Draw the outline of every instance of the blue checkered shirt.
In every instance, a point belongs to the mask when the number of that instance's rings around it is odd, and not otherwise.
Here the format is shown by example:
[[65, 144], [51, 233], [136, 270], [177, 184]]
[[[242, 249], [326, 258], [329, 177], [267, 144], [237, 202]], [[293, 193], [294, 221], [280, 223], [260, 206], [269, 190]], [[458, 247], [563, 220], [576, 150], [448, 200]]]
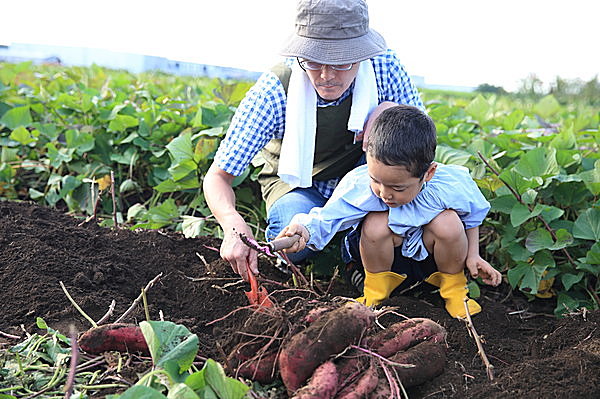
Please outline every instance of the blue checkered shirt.
[[[238, 107], [232, 120], [226, 136], [222, 141], [215, 155], [214, 161], [217, 166], [231, 175], [238, 176], [243, 173], [257, 153], [273, 138], [281, 139], [284, 133], [286, 102], [286, 93], [282, 84], [273, 72], [265, 72], [248, 92]], [[388, 50], [383, 54], [370, 59], [374, 68], [378, 90], [378, 102], [390, 101], [402, 104], [412, 105], [424, 110], [424, 106], [416, 89], [393, 50]], [[330, 197], [339, 179], [323, 181], [313, 180], [313, 186], [326, 198]], [[352, 93], [353, 83], [346, 92], [338, 99], [334, 101], [329, 101], [318, 98], [317, 107], [335, 106], [339, 104]], [[296, 58], [286, 58], [286, 65], [291, 66]]]

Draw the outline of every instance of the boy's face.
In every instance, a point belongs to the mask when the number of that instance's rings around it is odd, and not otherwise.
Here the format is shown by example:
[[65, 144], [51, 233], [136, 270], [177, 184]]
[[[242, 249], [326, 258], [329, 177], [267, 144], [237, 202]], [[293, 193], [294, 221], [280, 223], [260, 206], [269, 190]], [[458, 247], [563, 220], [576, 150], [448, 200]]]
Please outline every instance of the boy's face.
[[369, 175], [371, 179], [371, 188], [374, 194], [383, 200], [390, 208], [394, 208], [409, 203], [417, 196], [425, 182], [431, 180], [435, 172], [437, 165], [434, 161], [432, 163], [422, 179], [415, 178], [404, 166], [390, 166], [380, 162], [372, 157], [370, 154], [367, 154], [367, 163]]

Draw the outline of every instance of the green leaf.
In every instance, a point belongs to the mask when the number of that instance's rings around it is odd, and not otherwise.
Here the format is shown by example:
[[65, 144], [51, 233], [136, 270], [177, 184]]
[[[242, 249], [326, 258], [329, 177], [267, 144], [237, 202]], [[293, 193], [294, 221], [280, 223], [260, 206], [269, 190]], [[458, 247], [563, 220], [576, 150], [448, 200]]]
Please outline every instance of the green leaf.
[[497, 197], [491, 200], [490, 201], [492, 211], [501, 212], [507, 214], [511, 214], [514, 207], [518, 204], [517, 199], [511, 194], [509, 195], [505, 195]]
[[509, 283], [513, 289], [518, 287], [519, 284], [524, 276], [530, 268], [529, 264], [525, 262], [517, 262], [517, 266], [514, 267], [508, 270], [507, 274], [507, 278]]
[[138, 119], [128, 115], [115, 115], [115, 119], [111, 120], [108, 126], [108, 130], [114, 132], [123, 132], [128, 128], [138, 126], [139, 122]]
[[547, 95], [540, 100], [534, 107], [534, 112], [544, 118], [547, 118], [553, 115], [560, 110], [560, 105], [553, 95]]
[[181, 376], [190, 368], [197, 353], [199, 348], [199, 344], [198, 337], [190, 332], [185, 326], [180, 325], [167, 321], [142, 321], [140, 326], [148, 345], [153, 361], [156, 366], [164, 369], [171, 377], [175, 381], [181, 382], [186, 378]]
[[140, 215], [142, 215], [146, 213], [146, 209], [144, 205], [139, 203], [136, 203], [129, 208], [127, 212], [127, 222], [132, 221], [138, 219]]
[[185, 160], [193, 160], [194, 156], [194, 147], [192, 143], [191, 135], [191, 131], [185, 131], [177, 137], [170, 142], [166, 147], [173, 158], [175, 164]]
[[191, 123], [192, 127], [197, 128], [197, 127], [201, 127], [203, 126], [202, 119], [202, 108], [203, 107], [199, 106], [197, 111], [194, 117], [192, 118]]
[[203, 228], [205, 224], [206, 218], [194, 217], [195, 216], [182, 215], [183, 220], [182, 225], [182, 232], [186, 238], [194, 238], [200, 236]]
[[526, 178], [540, 177], [543, 179], [558, 175], [560, 171], [556, 159], [556, 149], [552, 148], [539, 147], [525, 153], [514, 168], [514, 171]]
[[511, 242], [506, 248], [507, 251], [513, 260], [525, 262], [529, 260], [532, 255], [531, 252], [521, 245], [515, 242]]
[[119, 399], [166, 399], [167, 397], [163, 395], [158, 391], [152, 388], [145, 386], [140, 385], [136, 385], [126, 390], [123, 394], [118, 396]]
[[590, 192], [596, 196], [600, 194], [600, 160], [597, 160], [594, 165], [594, 169], [582, 172], [578, 175], [582, 180]]
[[480, 94], [476, 98], [471, 101], [465, 108], [465, 112], [483, 125], [488, 119], [488, 115], [490, 111], [490, 106], [486, 99]]
[[[186, 159], [172, 165], [168, 170], [171, 176], [174, 181], [179, 181], [184, 179], [187, 177], [192, 177], [197, 179], [197, 175], [198, 165], [191, 159]], [[190, 176], [191, 173], [194, 176]]]
[[550, 250], [558, 250], [566, 247], [572, 244], [574, 240], [572, 235], [565, 229], [558, 229], [555, 233], [556, 237], [557, 237], [556, 241], [553, 245], [548, 248]]
[[554, 243], [551, 236], [549, 232], [543, 228], [539, 228], [529, 233], [526, 239], [525, 245], [528, 250], [533, 253], [537, 252], [537, 251], [551, 247]]
[[163, 193], [180, 191], [192, 189], [196, 189], [200, 187], [200, 183], [196, 175], [192, 177], [184, 180], [181, 180], [176, 182], [170, 179], [164, 181], [159, 184], [153, 188], [157, 191]]
[[446, 146], [447, 145], [437, 145], [436, 151], [435, 160], [440, 163], [447, 164], [459, 165], [464, 166], [468, 162], [471, 157], [471, 154], [465, 151]]
[[579, 282], [583, 279], [584, 273], [581, 272], [577, 274], [573, 274], [567, 273], [561, 275], [561, 281], [566, 290], [569, 291], [573, 285], [577, 284]]
[[600, 209], [594, 208], [589, 208], [578, 216], [573, 228], [573, 236], [577, 238], [599, 241], [600, 239]]
[[546, 266], [536, 265], [534, 264], [528, 269], [524, 275], [519, 288], [521, 291], [526, 292], [532, 294], [537, 294], [539, 288], [540, 282], [546, 269]]
[[9, 137], [10, 139], [18, 142], [23, 145], [27, 145], [31, 143], [36, 142], [36, 138], [32, 136], [32, 135], [25, 127], [21, 126], [18, 127], [12, 131]]
[[503, 119], [502, 120], [502, 127], [506, 130], [515, 130], [517, 127], [522, 121], [525, 115], [523, 111], [519, 109], [515, 109], [508, 115]]
[[70, 129], [65, 132], [65, 136], [68, 148], [75, 148], [78, 154], [82, 155], [87, 152], [91, 151], [95, 145], [95, 141], [93, 135], [88, 133], [80, 132], [74, 129]]
[[207, 359], [204, 367], [205, 371], [205, 378], [207, 383], [217, 394], [220, 399], [239, 399], [243, 397], [250, 388], [238, 380], [226, 377], [224, 370], [220, 364], [211, 359]]
[[171, 387], [167, 396], [168, 399], [200, 399], [200, 397], [196, 394], [192, 388], [183, 383], [178, 383]]
[[473, 299], [478, 299], [480, 296], [480, 289], [478, 284], [474, 281], [470, 281], [468, 284], [468, 289], [469, 297]]
[[500, 177], [503, 182], [507, 185], [513, 188], [517, 193], [521, 195], [529, 189], [537, 187], [541, 184], [537, 181], [529, 178], [526, 178], [512, 169], [505, 169], [500, 173]]
[[[587, 252], [585, 261], [590, 264], [599, 265], [600, 265], [600, 243], [595, 243], [588, 252]], [[600, 272], [600, 270], [597, 270], [597, 272]]]
[[538, 208], [538, 206], [542, 208], [542, 210], [540, 214], [545, 221], [549, 223], [550, 222], [560, 217], [566, 212], [562, 209], [552, 206], [536, 204], [536, 208]]
[[0, 124], [4, 125], [10, 129], [14, 129], [21, 126], [24, 127], [28, 127], [32, 123], [32, 119], [29, 106], [19, 106], [21, 107], [16, 107], [9, 110], [0, 118]]
[[572, 312], [577, 310], [579, 306], [579, 300], [575, 299], [567, 294], [568, 293], [560, 292], [557, 298], [557, 306], [554, 311], [555, 315], [562, 315], [566, 313]]
[[532, 214], [527, 206], [520, 203], [516, 203], [510, 213], [511, 224], [515, 227], [519, 226], [533, 216]]
[[63, 163], [67, 163], [71, 162], [73, 153], [74, 153], [75, 149], [63, 148], [57, 149], [54, 143], [46, 143], [47, 154], [50, 161], [51, 166], [57, 168]]

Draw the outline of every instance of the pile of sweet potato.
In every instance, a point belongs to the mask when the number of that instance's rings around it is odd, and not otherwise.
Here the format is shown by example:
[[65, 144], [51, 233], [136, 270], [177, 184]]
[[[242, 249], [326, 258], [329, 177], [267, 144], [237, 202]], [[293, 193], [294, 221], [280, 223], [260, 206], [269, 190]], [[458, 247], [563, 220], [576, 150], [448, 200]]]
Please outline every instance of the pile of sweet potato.
[[369, 308], [356, 302], [350, 302], [331, 311], [318, 312], [306, 318], [308, 326], [285, 340], [283, 344], [264, 353], [255, 345], [238, 345], [229, 356], [229, 365], [233, 364], [237, 375], [265, 383], [273, 381], [279, 374], [291, 397], [300, 399], [319, 398], [387, 398], [394, 394], [399, 397], [399, 386], [408, 387], [420, 384], [442, 373], [446, 358], [445, 330], [438, 324], [428, 319], [420, 318], [410, 319], [394, 324], [383, 330], [374, 325], [375, 313]]

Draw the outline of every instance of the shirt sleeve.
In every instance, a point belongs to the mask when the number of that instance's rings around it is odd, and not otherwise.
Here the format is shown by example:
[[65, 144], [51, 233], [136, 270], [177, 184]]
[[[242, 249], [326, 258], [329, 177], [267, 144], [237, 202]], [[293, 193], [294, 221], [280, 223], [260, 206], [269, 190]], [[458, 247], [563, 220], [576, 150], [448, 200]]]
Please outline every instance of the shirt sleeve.
[[299, 223], [306, 227], [310, 234], [307, 246], [314, 250], [322, 250], [330, 241], [337, 232], [356, 226], [364, 218], [367, 213], [374, 211], [383, 211], [389, 209], [383, 202], [372, 193], [365, 165], [357, 168], [347, 174], [340, 182], [334, 191], [332, 196], [323, 207], [315, 207], [307, 214], [298, 214], [293, 217], [291, 223]]
[[273, 138], [281, 138], [283, 134], [284, 119], [286, 95], [283, 86], [277, 77], [271, 71], [263, 74], [248, 92], [236, 110], [225, 138], [221, 142], [213, 160], [217, 166], [226, 172], [238, 177], [246, 168], [258, 152]]
[[413, 201], [398, 208], [391, 208], [389, 218], [391, 230], [405, 238], [403, 242], [402, 251], [403, 255], [418, 260], [423, 260], [428, 254], [422, 239], [423, 233], [423, 226], [427, 224], [443, 211], [450, 208], [455, 211], [467, 229], [479, 226], [485, 218], [490, 208], [490, 204], [485, 198], [471, 177], [468, 169], [463, 166], [438, 164], [438, 167], [432, 180], [426, 183], [424, 187]]
[[376, 74], [379, 93], [379, 102], [390, 101], [401, 104], [410, 105], [417, 107], [424, 111], [426, 111], [417, 89], [404, 67], [393, 50], [388, 49], [384, 54], [373, 58], [373, 64]]

